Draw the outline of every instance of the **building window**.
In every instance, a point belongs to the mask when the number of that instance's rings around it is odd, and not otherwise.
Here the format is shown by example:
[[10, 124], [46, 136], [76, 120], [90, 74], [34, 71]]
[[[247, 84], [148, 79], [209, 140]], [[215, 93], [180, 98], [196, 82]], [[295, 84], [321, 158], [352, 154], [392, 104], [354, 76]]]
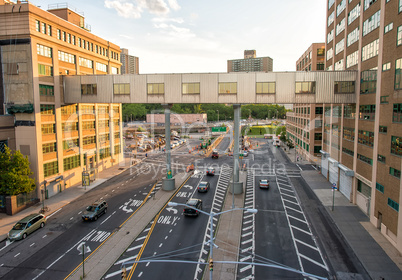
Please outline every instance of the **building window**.
[[373, 147], [374, 141], [374, 132], [359, 130], [358, 131], [358, 143], [361, 144], [371, 147]]
[[314, 146], [314, 152], [315, 154], [319, 154], [321, 149], [322, 149], [322, 146]]
[[377, 156], [378, 161], [385, 164], [386, 162], [386, 157], [382, 155], [378, 154], [378, 158]]
[[324, 110], [325, 112], [325, 116], [326, 116], [330, 117], [331, 115], [331, 107], [330, 106], [326, 106]]
[[66, 158], [63, 159], [63, 163], [64, 171], [70, 170], [74, 168], [76, 168], [80, 166], [80, 155], [75, 155], [77, 156], [74, 156]]
[[373, 163], [373, 160], [370, 158], [360, 154], [357, 154], [357, 159], [358, 159], [370, 165], [374, 164]]
[[43, 23], [42, 21], [41, 26], [41, 30], [40, 31], [44, 34], [46, 35], [47, 28], [46, 27], [46, 23]]
[[52, 48], [38, 44], [37, 45], [37, 54], [43, 56], [47, 57], [52, 58]]
[[276, 83], [274, 82], [257, 82], [256, 85], [256, 93], [259, 94], [274, 94], [276, 91]]
[[54, 96], [54, 86], [45, 85], [39, 84], [39, 91], [41, 96]]
[[379, 192], [384, 193], [384, 186], [380, 184], [377, 182], [376, 183], [376, 190], [381, 191]]
[[111, 74], [117, 75], [118, 73], [119, 75], [119, 68], [115, 67], [112, 66], [111, 69]]
[[397, 155], [398, 156], [402, 156], [402, 142], [399, 142], [402, 140], [401, 137], [396, 136], [392, 136], [391, 139], [391, 154]]
[[44, 144], [42, 146], [42, 153], [45, 154], [55, 152], [57, 151], [57, 147], [56, 142], [52, 143]]
[[38, 64], [38, 72], [40, 76], [53, 76], [53, 67], [51, 66], [46, 65]]
[[401, 175], [401, 171], [396, 169], [392, 167], [390, 167], [389, 170], [389, 174], [399, 179], [400, 179]]
[[355, 118], [356, 110], [356, 105], [345, 105], [344, 108], [344, 118], [353, 119]]
[[58, 173], [58, 161], [54, 161], [54, 162], [45, 163], [43, 166], [44, 177], [48, 177], [50, 176]]
[[364, 11], [366, 10], [378, 0], [364, 0]]
[[296, 82], [295, 85], [295, 93], [303, 93], [315, 94], [315, 90], [316, 82]]
[[330, 9], [335, 2], [335, 0], [328, 0], [328, 9]]
[[342, 152], [353, 157], [354, 155], [354, 151], [348, 149], [343, 147], [342, 150]]
[[88, 145], [97, 143], [96, 142], [96, 136], [86, 136], [88, 137], [84, 137], [83, 140], [83, 145]]
[[379, 126], [379, 133], [387, 134], [387, 126]]
[[76, 36], [74, 35], [72, 35], [72, 44], [75, 45], [76, 45]]
[[99, 153], [100, 159], [103, 159], [111, 156], [110, 151], [110, 147], [106, 147], [108, 148], [100, 149], [100, 155]]
[[399, 13], [402, 12], [402, 0], [399, 0]]
[[59, 29], [57, 29], [57, 39], [61, 40], [61, 30]]
[[62, 132], [67, 132], [78, 131], [78, 122], [65, 122], [67, 123], [62, 123]]
[[364, 120], [371, 120], [371, 121], [375, 120], [375, 105], [363, 105], [359, 106], [359, 119]]
[[47, 25], [47, 31], [48, 29], [47, 34], [50, 36], [52, 36], [52, 26], [51, 25]]
[[107, 72], [107, 65], [106, 65], [102, 63], [96, 62], [96, 70], [104, 72]]
[[340, 60], [335, 63], [335, 68], [334, 66], [335, 71], [339, 71], [344, 70], [344, 60], [342, 59]]
[[84, 67], [91, 68], [92, 70], [93, 66], [93, 61], [91, 60], [80, 57], [79, 58], [79, 65]]
[[54, 134], [55, 132], [55, 124], [42, 124], [41, 129], [42, 135], [50, 134]]
[[388, 198], [388, 206], [389, 206], [396, 211], [399, 212], [399, 204], [390, 198]]
[[55, 113], [55, 105], [43, 104], [42, 105], [41, 103], [40, 108], [41, 115], [54, 115]]
[[353, 81], [341, 81], [339, 82], [335, 82], [334, 91], [336, 93], [354, 93], [355, 91], [355, 82]]
[[65, 43], [66, 41], [66, 32], [64, 31], [62, 31], [62, 39]]
[[76, 60], [75, 59], [75, 55], [67, 53], [62, 51], [58, 51], [58, 59], [61, 61], [70, 63], [75, 64]]
[[[332, 29], [327, 35], [327, 44], [331, 42], [333, 40], [334, 34], [334, 29]], [[325, 52], [325, 49], [324, 50]]]
[[360, 3], [358, 3], [348, 14], [348, 25], [349, 25], [356, 19], [360, 16]]
[[81, 84], [81, 94], [84, 95], [96, 95], [97, 93], [97, 84]]
[[84, 130], [88, 130], [95, 129], [95, 121], [83, 121], [82, 124], [82, 129]]
[[396, 123], [402, 123], [402, 103], [398, 103], [393, 105], [393, 112], [392, 121]]
[[317, 63], [316, 66], [316, 70], [324, 70], [325, 68], [324, 63]]
[[336, 36], [337, 36], [342, 32], [344, 31], [345, 27], [345, 18], [344, 18], [336, 25], [335, 32]]
[[315, 114], [318, 115], [322, 115], [323, 113], [323, 107], [316, 107], [315, 110]]
[[372, 31], [379, 27], [380, 23], [380, 14], [381, 10], [378, 11], [365, 21], [363, 23], [363, 36], [367, 35], [368, 34]]
[[342, 0], [338, 5], [336, 9], [337, 13], [337, 17], [343, 12], [346, 7], [346, 0]]
[[334, 21], [334, 16], [335, 18], [334, 11], [329, 15], [327, 23], [328, 28]]
[[350, 128], [344, 127], [343, 130], [343, 139], [350, 141], [354, 141], [355, 137], [355, 130], [354, 128]]
[[113, 93], [116, 95], [126, 95], [130, 94], [130, 84], [128, 83], [123, 83], [119, 84], [115, 84], [113, 85], [114, 91]]
[[322, 140], [322, 133], [315, 133], [314, 138], [314, 140]]
[[391, 62], [390, 62], [383, 64], [382, 69], [382, 71], [386, 71], [390, 70], [391, 66]]
[[347, 47], [351, 46], [351, 45], [359, 40], [359, 27], [356, 28], [347, 35]]
[[35, 21], [35, 28], [37, 32], [40, 32], [40, 21], [36, 20]]
[[352, 53], [346, 57], [346, 68], [352, 67], [353, 66], [357, 64], [358, 62], [358, 51], [356, 51]]
[[376, 93], [377, 75], [377, 71], [375, 70], [368, 70], [366, 71], [362, 71], [361, 74], [361, 85], [360, 94]]
[[393, 28], [393, 22], [391, 22], [391, 23], [385, 26], [384, 30], [384, 34], [385, 34], [392, 30]]
[[200, 94], [200, 83], [182, 83], [182, 94]]
[[237, 94], [237, 83], [235, 82], [219, 82], [219, 94]]
[[81, 108], [81, 113], [84, 114], [95, 114], [94, 106], [92, 105], [82, 105]]
[[401, 45], [402, 43], [402, 25], [398, 27], [397, 32], [397, 46]]
[[322, 128], [322, 120], [315, 120], [315, 128]]
[[342, 39], [342, 40], [337, 43], [336, 42], [335, 49], [335, 55], [336, 55], [343, 51], [344, 49], [344, 39]]
[[388, 97], [390, 96], [381, 96], [380, 99], [380, 103], [383, 104], [388, 104], [389, 102], [388, 101]]
[[366, 45], [362, 48], [362, 61], [368, 60], [369, 59], [373, 57], [378, 55], [379, 47], [379, 39], [377, 39], [372, 42]]
[[328, 60], [333, 58], [333, 50], [331, 47], [327, 52], [326, 60], [328, 61]]
[[115, 145], [114, 148], [114, 155], [120, 154], [121, 152], [121, 145]]
[[148, 83], [147, 86], [147, 94], [152, 95], [164, 94], [165, 92], [164, 87], [164, 83]]
[[397, 60], [396, 59], [395, 70], [395, 80], [394, 87], [397, 91], [397, 89], [402, 89], [402, 58], [401, 58]]

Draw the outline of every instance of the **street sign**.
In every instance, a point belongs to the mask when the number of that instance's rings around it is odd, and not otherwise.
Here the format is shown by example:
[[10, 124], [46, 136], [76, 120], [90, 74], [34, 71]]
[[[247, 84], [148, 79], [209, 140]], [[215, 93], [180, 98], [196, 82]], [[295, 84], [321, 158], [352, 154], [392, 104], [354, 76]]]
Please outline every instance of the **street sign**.
[[337, 190], [336, 183], [333, 183], [332, 185], [332, 189], [335, 190]]

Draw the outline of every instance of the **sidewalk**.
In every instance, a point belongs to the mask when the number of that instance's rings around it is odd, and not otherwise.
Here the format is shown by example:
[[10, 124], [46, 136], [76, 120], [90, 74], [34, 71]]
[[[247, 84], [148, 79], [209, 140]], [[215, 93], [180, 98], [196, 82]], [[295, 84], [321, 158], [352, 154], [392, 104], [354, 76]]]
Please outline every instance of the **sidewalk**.
[[[130, 158], [126, 158], [125, 161], [120, 164], [116, 164], [113, 166], [103, 171], [97, 175], [97, 179], [93, 182], [91, 182], [90, 186], [84, 187], [79, 183], [74, 185], [51, 197], [45, 200], [45, 207], [48, 207], [49, 211], [44, 213], [47, 216], [58, 210], [60, 208], [81, 196], [87, 192], [110, 179], [119, 174], [123, 172], [130, 167]], [[0, 213], [0, 241], [1, 241], [7, 238], [7, 234], [11, 229], [14, 225], [17, 222], [26, 216], [33, 213], [38, 213], [42, 208], [42, 201], [14, 215], [10, 216], [4, 213]]]
[[[301, 171], [301, 175], [322, 203], [331, 218], [368, 273], [372, 279], [384, 279], [388, 280], [395, 279], [402, 279], [402, 256], [397, 250], [380, 232], [375, 226], [370, 223], [369, 218], [359, 209], [357, 205], [352, 204], [345, 196], [338, 191], [335, 194], [334, 211], [332, 211], [332, 202], [333, 196], [331, 183], [323, 176], [318, 172], [314, 170], [308, 171]], [[280, 148], [282, 154], [287, 156], [290, 161], [295, 162], [295, 150], [293, 149], [289, 152], [285, 152]], [[308, 161], [301, 160], [295, 163], [309, 164]]]

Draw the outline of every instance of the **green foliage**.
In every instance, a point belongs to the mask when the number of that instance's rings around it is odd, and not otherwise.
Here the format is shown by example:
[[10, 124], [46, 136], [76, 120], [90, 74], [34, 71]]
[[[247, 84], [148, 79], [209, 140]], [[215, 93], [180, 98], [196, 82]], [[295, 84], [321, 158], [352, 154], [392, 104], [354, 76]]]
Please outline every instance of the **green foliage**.
[[35, 180], [28, 176], [33, 174], [30, 169], [29, 164], [30, 164], [27, 156], [24, 157], [19, 150], [12, 153], [10, 149], [6, 145], [4, 153], [0, 153], [0, 194], [9, 195], [17, 195], [21, 193], [28, 193], [32, 191], [36, 188]]
[[283, 142], [286, 142], [287, 138], [286, 137], [286, 131], [282, 131], [280, 134], [280, 135], [279, 139]]
[[294, 146], [293, 142], [289, 139], [287, 139], [286, 142], [286, 144], [289, 148], [290, 149], [294, 148]]
[[286, 126], [278, 126], [276, 129], [275, 133], [277, 136], [283, 134], [281, 133], [285, 133], [286, 136]]
[[143, 132], [147, 130], [143, 129], [140, 125], [137, 130], [137, 132]]

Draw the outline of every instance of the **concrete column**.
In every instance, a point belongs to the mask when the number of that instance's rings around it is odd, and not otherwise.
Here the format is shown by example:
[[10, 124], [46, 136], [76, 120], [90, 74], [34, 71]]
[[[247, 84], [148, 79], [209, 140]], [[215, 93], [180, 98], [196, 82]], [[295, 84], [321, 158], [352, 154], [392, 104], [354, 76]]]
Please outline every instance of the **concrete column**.
[[[240, 111], [241, 105], [239, 104], [233, 104], [234, 114], [234, 149], [233, 153], [234, 161], [234, 172], [232, 186], [233, 186], [231, 190], [232, 194], [241, 194], [243, 191], [243, 186], [242, 182], [239, 182], [239, 147], [240, 125]], [[233, 203], [232, 207], [234, 208], [234, 196], [233, 199]]]
[[166, 191], [174, 190], [175, 188], [175, 180], [172, 173], [171, 166], [171, 153], [170, 140], [171, 136], [170, 121], [170, 109], [172, 105], [170, 104], [161, 104], [164, 108], [165, 116], [165, 136], [166, 144], [165, 142], [166, 162], [166, 168], [167, 176], [162, 181], [162, 189]]

